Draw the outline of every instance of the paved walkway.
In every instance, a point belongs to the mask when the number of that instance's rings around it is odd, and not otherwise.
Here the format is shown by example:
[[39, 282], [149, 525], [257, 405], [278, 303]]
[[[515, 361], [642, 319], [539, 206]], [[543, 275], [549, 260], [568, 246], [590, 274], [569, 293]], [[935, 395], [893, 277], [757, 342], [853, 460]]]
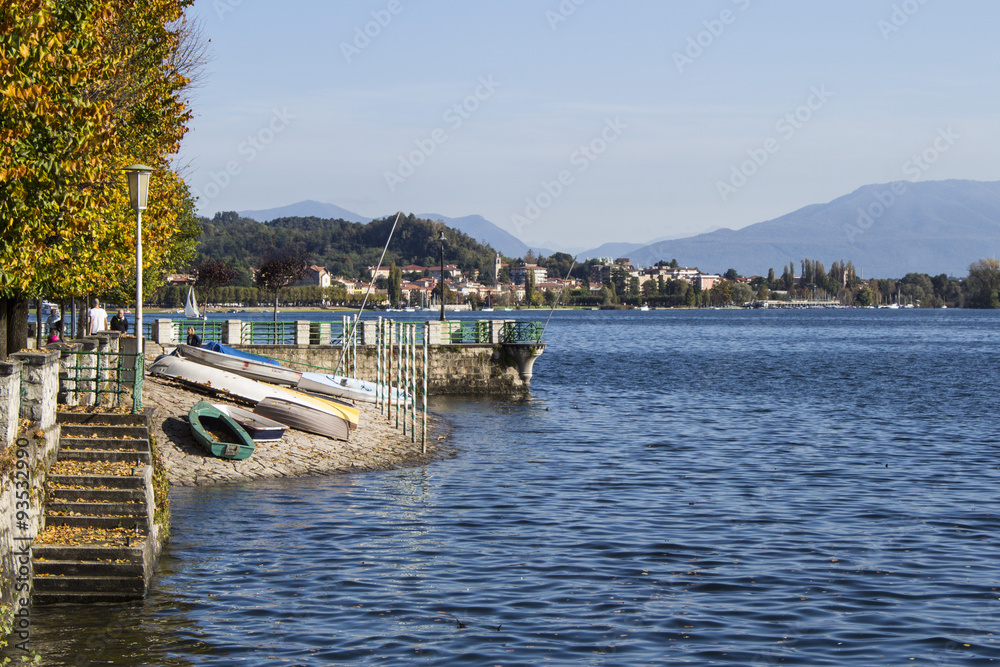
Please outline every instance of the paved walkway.
[[143, 406], [152, 410], [152, 424], [166, 472], [171, 483], [178, 486], [189, 486], [239, 482], [253, 479], [333, 474], [381, 470], [419, 465], [447, 455], [444, 439], [429, 417], [427, 454], [421, 454], [419, 414], [417, 429], [417, 443], [411, 443], [409, 431], [405, 437], [372, 404], [362, 403], [357, 406], [361, 411], [358, 428], [352, 432], [349, 443], [290, 429], [279, 442], [258, 443], [253, 456], [241, 461], [215, 458], [205, 452], [191, 436], [187, 415], [192, 405], [202, 399], [214, 402], [232, 402], [194, 392], [174, 382], [147, 376], [144, 383]]

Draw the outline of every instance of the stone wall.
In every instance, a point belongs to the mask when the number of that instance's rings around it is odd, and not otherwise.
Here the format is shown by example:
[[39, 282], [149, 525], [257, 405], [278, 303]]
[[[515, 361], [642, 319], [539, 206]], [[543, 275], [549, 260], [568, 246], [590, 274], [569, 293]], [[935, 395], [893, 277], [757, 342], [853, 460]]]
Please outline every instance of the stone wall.
[[10, 362], [0, 362], [0, 450], [13, 442], [17, 432], [19, 415], [20, 393], [21, 362], [17, 361]]
[[[56, 423], [56, 395], [58, 386], [59, 356], [57, 352], [22, 352], [10, 355], [11, 361], [0, 363], [0, 399], [5, 432], [0, 451], [0, 603], [7, 612], [15, 614], [14, 637], [18, 636], [19, 624], [27, 622], [27, 605], [30, 598], [31, 568], [30, 545], [44, 525], [42, 507], [46, 472], [54, 461], [58, 450], [59, 428]], [[29, 420], [23, 430], [18, 430], [19, 418]]]
[[59, 384], [59, 353], [55, 351], [33, 351], [13, 354], [9, 357], [22, 362], [22, 377], [20, 413], [21, 417], [38, 423], [41, 429], [49, 429], [55, 424], [57, 399]]
[[[528, 391], [528, 382], [521, 378], [516, 361], [505, 349], [509, 346], [486, 344], [465, 344], [461, 345], [433, 345], [428, 348], [428, 394], [508, 394]], [[242, 350], [287, 362], [296, 369], [321, 372], [325, 369], [335, 369], [340, 361], [341, 347], [324, 345], [291, 346], [285, 345], [259, 345], [255, 346], [239, 346]], [[377, 346], [360, 344], [357, 348], [357, 378], [375, 380], [378, 365]], [[416, 346], [416, 372], [419, 379], [423, 366], [423, 347]]]
[[[515, 320], [491, 320], [452, 322], [431, 321], [416, 323], [418, 336], [426, 336], [428, 343], [428, 394], [504, 394], [521, 393], [528, 390], [534, 361], [546, 347], [543, 343], [503, 342], [505, 327]], [[298, 370], [330, 373], [340, 368], [339, 374], [353, 375], [366, 380], [376, 380], [378, 357], [378, 323], [373, 320], [359, 322], [357, 329], [357, 348], [351, 347], [344, 364], [340, 365], [342, 351], [340, 345], [329, 345], [331, 333], [338, 333], [343, 325], [339, 323], [319, 323], [302, 320], [295, 321], [291, 337], [295, 343], [281, 345], [241, 344], [248, 323], [237, 320], [217, 322], [221, 342], [252, 353], [278, 360]], [[172, 320], [154, 320], [152, 331], [153, 343], [168, 346], [177, 344]], [[417, 374], [422, 373], [423, 343], [416, 348]], [[349, 356], [356, 351], [356, 359]]]

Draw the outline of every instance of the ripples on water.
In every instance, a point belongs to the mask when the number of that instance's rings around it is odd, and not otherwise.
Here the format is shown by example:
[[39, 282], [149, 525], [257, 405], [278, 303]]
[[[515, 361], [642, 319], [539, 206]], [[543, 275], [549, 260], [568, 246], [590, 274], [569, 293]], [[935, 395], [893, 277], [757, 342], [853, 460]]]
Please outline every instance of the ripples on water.
[[33, 640], [51, 664], [186, 665], [352, 665], [398, 663], [497, 665], [783, 664], [806, 665], [975, 665], [1000, 663], [1000, 567], [998, 551], [1000, 459], [995, 425], [999, 319], [994, 313], [850, 311], [766, 312], [556, 313], [546, 335], [549, 348], [537, 363], [531, 398], [515, 401], [439, 399], [432, 406], [452, 420], [459, 458], [395, 472], [173, 491], [173, 535], [152, 594], [141, 604], [89, 611], [36, 608]]

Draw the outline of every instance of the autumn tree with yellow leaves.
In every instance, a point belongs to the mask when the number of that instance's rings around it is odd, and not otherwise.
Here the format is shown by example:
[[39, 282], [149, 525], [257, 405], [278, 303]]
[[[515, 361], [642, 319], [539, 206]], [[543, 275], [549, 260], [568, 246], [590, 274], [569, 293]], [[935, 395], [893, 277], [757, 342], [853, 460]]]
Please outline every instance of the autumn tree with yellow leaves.
[[153, 166], [148, 208], [143, 218], [144, 275], [151, 292], [164, 272], [183, 266], [192, 258], [199, 230], [189, 189], [171, 167], [170, 157], [178, 151], [190, 114], [184, 95], [200, 63], [198, 39], [183, 16], [191, 0], [150, 0], [141, 4], [126, 0], [6, 0], [0, 7], [0, 333], [0, 358], [25, 346], [27, 300], [42, 297], [61, 299], [94, 294], [125, 297], [134, 291], [135, 214], [129, 207], [122, 166], [138, 162]]

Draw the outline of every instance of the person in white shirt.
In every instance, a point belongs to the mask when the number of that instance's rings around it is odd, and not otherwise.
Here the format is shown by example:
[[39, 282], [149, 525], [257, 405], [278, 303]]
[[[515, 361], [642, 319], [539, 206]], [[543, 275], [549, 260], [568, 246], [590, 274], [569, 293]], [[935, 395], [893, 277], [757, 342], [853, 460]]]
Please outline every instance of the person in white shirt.
[[107, 313], [100, 305], [98, 299], [94, 298], [92, 302], [92, 307], [89, 311], [89, 334], [93, 335], [97, 333], [108, 329], [108, 318]]

